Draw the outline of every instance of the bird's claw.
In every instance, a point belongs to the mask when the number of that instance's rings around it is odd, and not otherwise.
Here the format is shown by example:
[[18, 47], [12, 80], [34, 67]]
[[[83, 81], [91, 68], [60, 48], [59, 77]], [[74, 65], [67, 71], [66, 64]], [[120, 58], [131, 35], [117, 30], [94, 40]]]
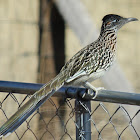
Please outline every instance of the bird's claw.
[[100, 90], [104, 90], [106, 88], [102, 87], [99, 87], [94, 89], [90, 88], [88, 90], [88, 95], [92, 96], [93, 98], [91, 99], [95, 99], [97, 95]]

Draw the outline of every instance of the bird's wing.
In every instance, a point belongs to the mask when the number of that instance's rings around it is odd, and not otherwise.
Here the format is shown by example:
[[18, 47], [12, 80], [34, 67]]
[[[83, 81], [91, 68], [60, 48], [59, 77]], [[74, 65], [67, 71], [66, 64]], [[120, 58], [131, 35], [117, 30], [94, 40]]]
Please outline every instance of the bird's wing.
[[67, 71], [68, 75], [67, 73], [68, 76], [65, 82], [69, 83], [70, 82], [79, 78], [86, 75], [86, 76], [91, 74], [92, 73], [96, 72], [99, 68], [99, 67], [98, 63], [97, 65], [98, 57], [96, 53], [93, 54], [88, 52], [90, 51], [87, 49], [82, 51], [81, 51], [77, 53], [74, 57], [71, 58], [73, 59], [69, 59], [71, 60], [67, 63], [66, 64], [62, 69], [61, 71], [65, 70], [66, 68], [68, 72]]
[[67, 83], [72, 82], [72, 81], [77, 79], [82, 76], [87, 75], [86, 71], [82, 70], [77, 72], [72, 76], [70, 77], [65, 81]]

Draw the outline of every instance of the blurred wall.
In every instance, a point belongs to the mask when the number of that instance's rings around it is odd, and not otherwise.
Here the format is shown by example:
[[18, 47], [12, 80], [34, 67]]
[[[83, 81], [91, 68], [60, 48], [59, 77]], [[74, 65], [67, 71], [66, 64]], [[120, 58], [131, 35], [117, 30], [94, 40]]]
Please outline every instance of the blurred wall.
[[[0, 80], [16, 81], [21, 82], [36, 82], [37, 77], [38, 59], [38, 49], [39, 31], [38, 27], [39, 13], [39, 1], [37, 0], [0, 0]], [[16, 111], [18, 106], [16, 102], [9, 96], [8, 98], [9, 99], [4, 102], [2, 107], [6, 113], [8, 118]], [[27, 124], [25, 123], [17, 130], [22, 136], [22, 130], [28, 129], [27, 128]], [[1, 110], [0, 113], [0, 127], [6, 119]], [[18, 98], [19, 103], [23, 100], [24, 96], [20, 95], [16, 95], [17, 100]], [[10, 137], [10, 140], [16, 140], [17, 138], [14, 132]], [[7, 94], [3, 93], [5, 94], [0, 94], [0, 100], [2, 101], [5, 95]], [[27, 133], [24, 137], [24, 139], [28, 138], [29, 134]], [[5, 138], [3, 139], [9, 139], [9, 137]]]
[[21, 1], [15, 0], [1, 0], [0, 3], [0, 56], [0, 79], [3, 80], [23, 81], [30, 82], [35, 82], [36, 80], [38, 61], [38, 24], [39, 4], [38, 0], [19, 0]]

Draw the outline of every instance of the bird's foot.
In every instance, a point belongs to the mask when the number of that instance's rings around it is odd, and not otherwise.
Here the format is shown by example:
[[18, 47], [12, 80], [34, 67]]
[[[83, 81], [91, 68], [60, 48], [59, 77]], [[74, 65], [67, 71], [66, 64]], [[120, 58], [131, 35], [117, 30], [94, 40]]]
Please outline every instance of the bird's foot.
[[104, 90], [106, 88], [102, 87], [99, 87], [97, 88], [90, 84], [91, 83], [86, 82], [84, 86], [86, 87], [84, 88], [88, 88], [88, 95], [92, 96], [93, 98], [91, 99], [95, 99], [97, 95], [100, 90]]
[[96, 87], [96, 92], [98, 92], [100, 90], [105, 90], [105, 88], [103, 87], [98, 87], [97, 89]]

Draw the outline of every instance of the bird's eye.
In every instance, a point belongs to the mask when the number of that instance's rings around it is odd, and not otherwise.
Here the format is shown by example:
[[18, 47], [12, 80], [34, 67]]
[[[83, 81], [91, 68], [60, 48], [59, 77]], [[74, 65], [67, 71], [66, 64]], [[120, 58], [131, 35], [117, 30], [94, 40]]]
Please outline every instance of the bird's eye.
[[111, 22], [119, 22], [119, 19], [116, 19]]
[[116, 18], [115, 20], [111, 21], [113, 22], [117, 22]]

